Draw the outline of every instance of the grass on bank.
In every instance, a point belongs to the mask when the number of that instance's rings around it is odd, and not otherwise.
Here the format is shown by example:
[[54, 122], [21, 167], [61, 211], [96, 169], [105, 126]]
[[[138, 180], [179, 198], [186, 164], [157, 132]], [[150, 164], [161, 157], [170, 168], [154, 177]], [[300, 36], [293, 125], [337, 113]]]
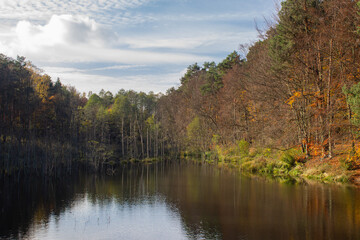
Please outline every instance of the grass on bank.
[[214, 145], [211, 151], [203, 153], [195, 153], [183, 152], [182, 158], [189, 159], [198, 157], [201, 161], [221, 167], [226, 167], [235, 168], [245, 173], [256, 174], [280, 178], [290, 178], [300, 180], [314, 180], [324, 182], [336, 182], [345, 183], [349, 182], [356, 172], [353, 170], [355, 160], [350, 158], [355, 156], [347, 151], [343, 151], [336, 154], [334, 158], [330, 159], [321, 159], [317, 157], [306, 159], [304, 154], [298, 149], [294, 148], [286, 150], [279, 150], [268, 148], [250, 147], [250, 144], [243, 140], [240, 140], [237, 145], [227, 146]]

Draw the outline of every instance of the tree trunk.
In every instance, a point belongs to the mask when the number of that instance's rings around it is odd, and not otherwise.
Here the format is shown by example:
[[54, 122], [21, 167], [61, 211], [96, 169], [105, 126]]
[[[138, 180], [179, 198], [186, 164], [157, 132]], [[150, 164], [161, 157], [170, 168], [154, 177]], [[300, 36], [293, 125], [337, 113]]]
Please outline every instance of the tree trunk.
[[146, 138], [147, 144], [147, 158], [149, 158], [149, 130], [147, 127], [147, 140]]
[[329, 67], [328, 85], [328, 89], [327, 93], [328, 97], [327, 103], [328, 129], [328, 157], [332, 159], [332, 120], [331, 101], [331, 90], [332, 72], [332, 55], [333, 41], [331, 38], [330, 43], [330, 48]]
[[124, 142], [124, 115], [122, 118], [121, 129], [121, 133], [122, 141], [121, 139], [122, 143], [121, 143], [122, 145], [122, 156], [123, 160], [125, 156], [125, 151], [124, 147], [125, 149]]

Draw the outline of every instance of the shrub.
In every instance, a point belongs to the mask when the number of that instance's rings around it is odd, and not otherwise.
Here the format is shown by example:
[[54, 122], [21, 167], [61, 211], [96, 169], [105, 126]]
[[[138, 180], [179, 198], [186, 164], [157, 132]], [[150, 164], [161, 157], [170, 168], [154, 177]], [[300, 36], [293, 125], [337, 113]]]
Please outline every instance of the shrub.
[[289, 165], [289, 167], [293, 167], [295, 164], [295, 157], [288, 152], [285, 152], [281, 158], [281, 161]]
[[215, 147], [216, 155], [219, 161], [220, 162], [221, 162], [225, 161], [226, 155], [226, 154], [219, 145], [216, 145]]
[[265, 148], [267, 149], [264, 149], [263, 154], [265, 157], [270, 157], [272, 152], [273, 151], [269, 148]]
[[289, 168], [291, 168], [295, 166], [296, 160], [301, 156], [302, 152], [296, 149], [290, 149], [286, 151], [282, 154], [282, 155], [280, 159], [283, 162], [287, 164], [288, 164]]
[[246, 161], [248, 162], [243, 163], [241, 167], [246, 171], [254, 173], [258, 171], [258, 169], [256, 165], [257, 165], [255, 160], [250, 160], [252, 161]]
[[298, 177], [303, 173], [303, 169], [301, 165], [296, 165], [296, 167], [295, 167], [289, 171], [289, 175], [292, 177]]
[[215, 153], [211, 151], [206, 151], [204, 154], [205, 159], [210, 160], [212, 160], [214, 157]]
[[268, 162], [265, 169], [264, 170], [265, 173], [269, 174], [273, 174], [274, 170], [276, 167], [276, 163], [273, 161], [269, 161], [271, 162]]
[[346, 158], [348, 159], [342, 159], [340, 160], [341, 166], [344, 170], [352, 170], [354, 167], [354, 161], [350, 158]]
[[261, 158], [257, 159], [245, 162], [241, 165], [244, 170], [254, 173], [259, 172], [264, 172], [267, 165], [267, 161], [265, 159]]
[[247, 141], [243, 140], [240, 140], [238, 143], [238, 147], [240, 155], [244, 156], [248, 156], [249, 154], [250, 145]]
[[355, 149], [350, 152], [348, 157], [344, 160], [341, 160], [342, 166], [347, 170], [353, 170], [357, 168], [357, 162], [359, 161], [360, 157], [360, 153], [359, 149], [357, 150], [356, 151]]
[[242, 163], [243, 162], [247, 162], [253, 160], [251, 157], [244, 157], [240, 159]]

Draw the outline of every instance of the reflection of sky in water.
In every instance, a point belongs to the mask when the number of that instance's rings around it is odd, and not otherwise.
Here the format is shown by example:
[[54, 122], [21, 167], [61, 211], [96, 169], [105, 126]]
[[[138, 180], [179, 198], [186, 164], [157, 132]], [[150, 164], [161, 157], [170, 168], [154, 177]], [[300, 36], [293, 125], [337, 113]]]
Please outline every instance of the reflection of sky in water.
[[125, 202], [120, 203], [114, 199], [107, 199], [105, 203], [98, 200], [93, 204], [86, 194], [83, 199], [79, 199], [73, 205], [58, 216], [51, 215], [48, 223], [44, 224], [38, 223], [34, 224], [29, 232], [29, 238], [44, 239], [119, 239], [187, 239], [181, 220], [180, 216], [174, 207], [168, 206], [163, 198], [157, 196], [133, 203]]
[[244, 177], [235, 173], [207, 166], [170, 164], [136, 168], [132, 165], [115, 177], [99, 177], [87, 175], [54, 184], [45, 184], [38, 186], [37, 182], [25, 183], [30, 188], [25, 190], [9, 184], [3, 189], [10, 197], [5, 199], [0, 217], [0, 239], [63, 239], [67, 240], [78, 239], [90, 240], [97, 239], [214, 239], [360, 239], [360, 190], [351, 187], [317, 184], [285, 184], [268, 179]]

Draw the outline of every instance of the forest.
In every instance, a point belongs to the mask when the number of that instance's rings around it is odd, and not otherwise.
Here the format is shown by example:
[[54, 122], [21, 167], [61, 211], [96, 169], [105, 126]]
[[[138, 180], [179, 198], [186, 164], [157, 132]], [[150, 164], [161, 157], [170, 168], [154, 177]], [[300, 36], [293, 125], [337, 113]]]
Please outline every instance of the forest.
[[122, 162], [142, 160], [149, 161], [160, 158], [171, 158], [199, 156], [210, 161], [248, 161], [250, 148], [261, 148], [263, 156], [275, 151], [287, 152], [297, 150], [296, 159], [285, 160], [286, 166], [295, 167], [294, 161], [304, 163], [314, 158], [326, 164], [334, 159], [344, 162], [348, 169], [356, 169], [359, 163], [360, 87], [360, 3], [350, 0], [286, 0], [281, 3], [281, 7], [274, 21], [269, 21], [266, 29], [259, 29], [259, 40], [242, 48], [240, 52], [233, 51], [220, 63], [206, 62], [201, 65], [196, 63], [189, 66], [185, 75], [181, 78], [179, 87], [170, 89], [164, 94], [159, 94], [120, 90], [115, 94], [103, 90], [97, 94], [81, 94], [75, 88], [63, 85], [58, 78], [56, 82], [23, 57], [15, 59], [0, 55], [0, 175], [7, 175], [32, 173], [50, 175], [72, 171], [84, 165], [96, 171], [112, 169]]
[[1, 91], [0, 95], [1, 127], [1, 169], [3, 174], [34, 172], [38, 174], [50, 175], [64, 171], [69, 172], [80, 166], [90, 167], [96, 171], [111, 168], [122, 159], [128, 160], [164, 156], [164, 141], [160, 141], [161, 135], [155, 114], [157, 99], [160, 97], [152, 93], [147, 94], [121, 90], [114, 96], [111, 92], [102, 90], [98, 95], [90, 93], [88, 98], [71, 87], [63, 86], [59, 79], [53, 83], [50, 77], [19, 56], [16, 61], [1, 54]]

